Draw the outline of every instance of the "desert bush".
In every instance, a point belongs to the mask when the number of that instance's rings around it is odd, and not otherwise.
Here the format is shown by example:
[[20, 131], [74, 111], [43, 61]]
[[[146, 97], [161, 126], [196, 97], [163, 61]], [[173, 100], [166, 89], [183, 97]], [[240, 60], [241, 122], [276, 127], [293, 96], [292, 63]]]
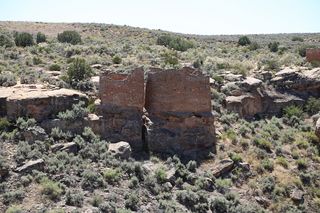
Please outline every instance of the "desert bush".
[[34, 45], [34, 43], [32, 35], [29, 33], [24, 32], [24, 33], [19, 34], [15, 36], [15, 42], [16, 46], [27, 47], [25, 46], [30, 46]]
[[219, 192], [223, 194], [227, 193], [231, 184], [231, 180], [229, 179], [224, 179], [220, 178], [216, 180], [216, 187]]
[[165, 170], [163, 169], [165, 168], [160, 168], [162, 167], [158, 168], [157, 168], [155, 172], [157, 180], [159, 181], [157, 182], [164, 183], [167, 177], [167, 174]]
[[128, 209], [130, 209], [134, 211], [138, 210], [138, 208], [140, 204], [139, 196], [139, 192], [138, 191], [134, 191], [131, 193], [125, 194], [125, 207]]
[[240, 89], [239, 86], [238, 86], [235, 84], [227, 84], [227, 85], [221, 88], [221, 92], [225, 94], [227, 96], [232, 95], [233, 92]]
[[256, 42], [251, 42], [248, 48], [249, 48], [249, 50], [253, 51], [259, 49], [260, 47], [260, 45]]
[[305, 106], [305, 110], [309, 115], [313, 115], [319, 112], [320, 110], [320, 99], [318, 99], [314, 97], [310, 97], [307, 101], [307, 104]]
[[271, 193], [274, 189], [276, 184], [275, 180], [273, 176], [269, 175], [269, 176], [262, 178], [260, 185], [262, 189], [264, 192], [268, 192]]
[[12, 47], [13, 45], [13, 43], [10, 38], [4, 35], [0, 35], [0, 46], [8, 47]]
[[60, 188], [57, 183], [51, 180], [46, 177], [43, 177], [40, 182], [41, 184], [40, 189], [41, 193], [53, 200], [57, 199], [63, 192], [63, 189]]
[[102, 176], [97, 172], [91, 169], [87, 169], [82, 173], [81, 177], [82, 176], [81, 184], [83, 188], [88, 190], [92, 190], [98, 187], [102, 187], [104, 184], [104, 182]]
[[187, 163], [186, 168], [191, 172], [195, 172], [197, 167], [197, 162], [193, 160], [191, 160]]
[[88, 115], [90, 111], [86, 107], [82, 107], [86, 104], [85, 103], [84, 101], [80, 101], [76, 104], [73, 104], [72, 106], [72, 110], [67, 110], [64, 112], [59, 112], [57, 116], [59, 118], [65, 120], [74, 120], [78, 118], [82, 118]]
[[229, 201], [228, 203], [228, 201], [225, 197], [221, 196], [217, 196], [211, 199], [210, 200], [210, 208], [212, 212], [217, 213], [223, 213], [227, 212], [228, 208]]
[[3, 194], [3, 202], [5, 205], [9, 205], [12, 202], [18, 201], [22, 201], [25, 196], [25, 191], [21, 190], [14, 190], [16, 191], [7, 192]]
[[49, 70], [52, 71], [60, 71], [61, 70], [61, 66], [57, 64], [53, 64], [49, 66]]
[[2, 73], [4, 74], [0, 74], [0, 85], [6, 87], [7, 87], [11, 86], [16, 85], [17, 82], [16, 79], [15, 75], [14, 75], [10, 73]]
[[303, 42], [305, 40], [303, 38], [299, 37], [294, 37], [293, 36], [292, 41], [296, 41]]
[[266, 67], [265, 69], [268, 70], [277, 70], [280, 66], [279, 62], [276, 60], [269, 60], [268, 62], [267, 60]]
[[6, 210], [6, 212], [4, 213], [21, 213], [22, 211], [21, 207], [14, 205], [10, 207]]
[[114, 64], [121, 64], [122, 60], [120, 57], [117, 56], [113, 58], [112, 61]]
[[177, 195], [177, 200], [181, 203], [187, 205], [193, 205], [197, 203], [198, 201], [198, 199], [196, 193], [190, 190], [189, 191], [185, 190], [181, 191], [178, 191], [176, 195]]
[[84, 198], [83, 199], [83, 194], [78, 191], [68, 191], [66, 194], [66, 204], [68, 205], [80, 207], [82, 206]]
[[74, 45], [80, 43], [81, 43], [81, 37], [79, 33], [75, 31], [65, 31], [62, 33], [58, 34], [57, 39], [59, 40], [57, 41], [63, 42], [70, 43]]
[[113, 184], [119, 181], [121, 177], [121, 174], [119, 169], [108, 169], [104, 171], [103, 174], [104, 177], [107, 182]]
[[99, 204], [99, 208], [102, 212], [111, 213], [116, 213], [117, 211], [116, 203], [111, 201], [112, 202], [101, 202], [103, 203]]
[[311, 61], [309, 62], [313, 68], [315, 68], [320, 67], [320, 61]]
[[303, 116], [303, 112], [302, 108], [301, 108], [297, 106], [291, 105], [292, 106], [288, 106], [284, 108], [283, 109], [282, 115], [283, 117], [292, 118], [294, 116], [298, 117], [300, 120]]
[[296, 164], [297, 164], [299, 169], [305, 169], [307, 166], [307, 162], [303, 159], [298, 159], [296, 160]]
[[240, 37], [238, 41], [238, 45], [245, 46], [246, 45], [250, 45], [251, 43], [250, 39], [246, 36], [241, 36], [243, 37]]
[[39, 58], [37, 57], [33, 57], [33, 63], [34, 65], [38, 65], [44, 62]]
[[161, 45], [165, 46], [169, 48], [171, 48], [178, 51], [185, 51], [190, 48], [194, 48], [195, 46], [193, 42], [181, 39], [180, 37], [174, 37], [169, 35], [166, 35], [158, 37], [157, 42], [156, 40], [157, 45]]
[[279, 42], [278, 42], [274, 41], [276, 42], [271, 42], [268, 44], [268, 48], [269, 48], [271, 52], [277, 52], [279, 48]]
[[277, 163], [281, 165], [285, 168], [288, 168], [289, 163], [287, 159], [285, 157], [279, 156], [277, 158]]
[[36, 41], [38, 44], [44, 42], [46, 42], [46, 38], [45, 34], [44, 34], [40, 32], [37, 33]]

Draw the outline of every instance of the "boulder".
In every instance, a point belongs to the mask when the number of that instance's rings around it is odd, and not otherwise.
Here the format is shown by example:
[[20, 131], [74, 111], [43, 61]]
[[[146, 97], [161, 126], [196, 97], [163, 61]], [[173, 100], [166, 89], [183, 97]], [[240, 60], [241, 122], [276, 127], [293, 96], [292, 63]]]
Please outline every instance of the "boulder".
[[290, 198], [294, 201], [298, 201], [298, 202], [302, 200], [304, 195], [304, 192], [301, 190], [296, 188], [292, 190], [290, 194]]
[[32, 142], [35, 142], [37, 140], [41, 141], [45, 141], [49, 138], [48, 137], [44, 129], [38, 126], [32, 126], [27, 129], [27, 131], [23, 132], [23, 135], [26, 141], [34, 143]]
[[67, 152], [68, 153], [72, 153], [76, 154], [78, 151], [78, 146], [77, 144], [73, 142], [68, 142], [70, 143], [61, 143], [53, 145], [50, 147], [52, 152], [63, 151]]
[[22, 166], [15, 169], [16, 172], [21, 173], [31, 173], [33, 169], [34, 170], [38, 170], [42, 171], [44, 168], [44, 160], [42, 159], [38, 159], [36, 160], [31, 160], [26, 163]]
[[110, 142], [108, 151], [114, 154], [116, 156], [114, 157], [119, 157], [125, 159], [131, 157], [131, 153], [132, 153], [130, 145], [128, 142], [121, 141], [116, 143], [111, 143]]
[[218, 177], [228, 172], [232, 169], [234, 165], [234, 161], [233, 161], [230, 159], [225, 159], [223, 160], [222, 160], [215, 166], [211, 169], [210, 170], [215, 177]]
[[67, 89], [49, 90], [50, 89], [39, 88], [36, 86], [33, 88], [24, 87], [16, 88], [0, 88], [0, 116], [7, 116], [11, 120], [17, 119], [19, 117], [24, 117], [35, 118], [39, 122], [46, 119], [51, 116], [56, 114], [59, 112], [71, 109], [73, 104], [77, 103], [81, 100], [83, 101], [87, 101], [87, 97], [86, 95], [76, 91]]

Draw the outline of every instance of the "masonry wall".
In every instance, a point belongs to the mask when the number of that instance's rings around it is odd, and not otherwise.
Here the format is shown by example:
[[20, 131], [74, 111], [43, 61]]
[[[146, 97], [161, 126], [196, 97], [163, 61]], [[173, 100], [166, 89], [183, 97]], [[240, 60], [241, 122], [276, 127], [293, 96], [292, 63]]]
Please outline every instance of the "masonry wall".
[[130, 74], [121, 74], [115, 73], [108, 71], [101, 76], [99, 90], [100, 97], [101, 101], [101, 105], [115, 105], [125, 107], [123, 108], [130, 107], [134, 107], [141, 108], [141, 112], [144, 105], [144, 72], [142, 68], [134, 69]]
[[180, 70], [173, 69], [167, 70], [152, 68], [148, 74], [148, 78], [146, 86], [145, 105], [146, 110], [155, 111], [178, 112], [211, 112], [211, 104], [210, 91], [209, 78], [198, 71], [190, 68], [184, 68]]
[[313, 48], [311, 49], [306, 49], [306, 60], [307, 62], [314, 61], [320, 61], [320, 48]]

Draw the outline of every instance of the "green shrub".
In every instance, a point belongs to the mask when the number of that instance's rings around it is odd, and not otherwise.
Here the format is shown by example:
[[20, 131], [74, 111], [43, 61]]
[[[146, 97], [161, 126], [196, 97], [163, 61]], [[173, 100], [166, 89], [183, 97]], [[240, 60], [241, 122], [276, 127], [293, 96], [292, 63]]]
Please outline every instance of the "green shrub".
[[294, 116], [299, 117], [297, 118], [302, 118], [303, 116], [303, 111], [300, 107], [296, 106], [295, 106], [291, 105], [293, 106], [288, 106], [284, 108], [283, 109], [282, 116], [285, 117], [290, 118]]
[[4, 74], [0, 74], [0, 86], [9, 87], [15, 85], [16, 85], [17, 81], [15, 75], [14, 75], [11, 73], [2, 73]]
[[64, 112], [59, 112], [57, 116], [59, 118], [65, 120], [74, 120], [78, 118], [82, 118], [88, 115], [89, 113], [90, 112], [88, 108], [84, 107], [85, 103], [84, 101], [80, 101], [76, 104], [73, 104], [72, 106], [72, 110], [67, 110]]
[[8, 47], [12, 47], [13, 46], [13, 42], [8, 37], [4, 35], [0, 35], [0, 46]]
[[22, 211], [21, 207], [14, 205], [10, 207], [9, 207], [5, 213], [21, 213]]
[[288, 168], [289, 163], [287, 159], [286, 161], [286, 158], [281, 156], [278, 156], [277, 161], [277, 163], [281, 165], [285, 168]]
[[260, 47], [260, 45], [256, 42], [251, 42], [248, 48], [249, 48], [249, 50], [253, 51], [259, 49]]
[[241, 156], [236, 154], [237, 155], [233, 155], [231, 158], [235, 163], [242, 162], [242, 160], [243, 160]]
[[[111, 201], [112, 202], [104, 202], [99, 205], [99, 209], [103, 212], [112, 213], [117, 213], [116, 203]], [[119, 211], [118, 211], [119, 213], [121, 212]]]
[[45, 34], [44, 34], [40, 32], [37, 33], [36, 41], [38, 44], [44, 42], [46, 42], [46, 38]]
[[39, 58], [37, 57], [33, 57], [33, 63], [34, 65], [38, 65], [44, 62]]
[[303, 159], [297, 159], [296, 162], [297, 166], [298, 164], [298, 169], [305, 169], [307, 166], [307, 162]]
[[83, 194], [82, 194], [78, 191], [68, 191], [66, 194], [66, 204], [68, 205], [80, 207], [82, 206], [84, 198], [83, 199]]
[[261, 184], [260, 185], [264, 192], [270, 192], [268, 193], [272, 192], [275, 187], [276, 183], [274, 177], [270, 175], [266, 177], [261, 180]]
[[171, 48], [178, 51], [185, 51], [190, 48], [194, 48], [195, 46], [193, 42], [181, 39], [180, 37], [174, 37], [169, 35], [166, 35], [158, 37], [157, 42], [156, 40], [157, 45], [161, 45], [165, 46], [169, 48]]
[[77, 57], [69, 67], [67, 73], [67, 75], [69, 83], [77, 83], [84, 80], [87, 80], [94, 75], [92, 69], [89, 64], [87, 64], [85, 59], [78, 58]]
[[309, 64], [310, 62], [311, 66], [315, 68], [320, 67], [320, 61], [310, 61]]
[[16, 46], [27, 47], [25, 46], [30, 46], [34, 45], [34, 43], [32, 35], [28, 33], [25, 32], [17, 35], [16, 34], [15, 41]]
[[64, 31], [64, 32], [60, 34], [59, 33], [57, 37], [58, 41], [63, 42], [70, 43], [74, 45], [77, 44], [81, 43], [81, 37], [79, 33], [75, 31]]
[[114, 64], [121, 64], [122, 60], [120, 57], [117, 56], [113, 58], [112, 61]]
[[225, 197], [221, 196], [217, 196], [213, 198], [210, 201], [210, 208], [212, 212], [217, 213], [226, 213], [228, 209], [228, 205], [229, 203], [227, 199]]
[[5, 205], [9, 205], [12, 202], [18, 201], [22, 201], [25, 196], [25, 191], [21, 190], [17, 190], [15, 191], [7, 192], [3, 194], [3, 202]]
[[279, 42], [271, 42], [268, 44], [268, 48], [269, 48], [271, 52], [277, 52], [279, 48]]
[[53, 64], [49, 66], [49, 70], [52, 71], [60, 71], [61, 69], [60, 65], [56, 64]]
[[127, 194], [125, 196], [125, 207], [128, 209], [130, 209], [134, 211], [138, 210], [139, 204], [140, 206], [139, 193], [136, 191], [131, 192], [133, 193]]
[[57, 183], [51, 180], [46, 177], [43, 177], [40, 182], [41, 184], [40, 189], [41, 193], [47, 196], [51, 199], [54, 200], [58, 198], [63, 192], [63, 189], [60, 188]]
[[108, 169], [104, 171], [103, 175], [105, 179], [108, 183], [114, 183], [119, 181], [121, 177], [121, 174], [119, 169]]
[[197, 203], [198, 201], [197, 194], [192, 191], [182, 190], [184, 191], [178, 191], [177, 194], [177, 200], [181, 203], [187, 205], [193, 205]]
[[251, 42], [247, 36], [244, 36], [240, 37], [238, 41], [238, 45], [245, 46], [246, 45], [250, 45], [251, 43]]
[[92, 200], [92, 204], [93, 206], [98, 207], [102, 202], [102, 200], [100, 196], [94, 196]]
[[294, 37], [293, 36], [292, 41], [296, 41], [303, 42], [305, 40], [303, 38], [299, 37]]
[[305, 106], [305, 110], [309, 115], [313, 115], [319, 112], [320, 110], [320, 99], [318, 99], [314, 97], [310, 97], [307, 101], [307, 104]]
[[167, 174], [165, 170], [163, 169], [165, 168], [157, 168], [155, 172], [157, 180], [159, 181], [157, 182], [163, 182], [161, 183], [165, 182], [166, 178], [167, 178]]
[[269, 60], [271, 61], [267, 61], [266, 66], [266, 70], [277, 70], [280, 66], [278, 61], [274, 60]]

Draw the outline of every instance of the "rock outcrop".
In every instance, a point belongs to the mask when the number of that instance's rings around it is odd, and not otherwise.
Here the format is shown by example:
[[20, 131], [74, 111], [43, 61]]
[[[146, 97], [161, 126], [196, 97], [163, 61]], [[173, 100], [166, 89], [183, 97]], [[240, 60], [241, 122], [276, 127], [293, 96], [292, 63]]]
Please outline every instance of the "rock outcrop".
[[320, 119], [318, 119], [315, 126], [315, 134], [318, 138], [319, 140], [319, 144], [320, 142]]
[[110, 143], [109, 146], [108, 151], [113, 154], [114, 154], [115, 157], [119, 157], [123, 159], [127, 159], [127, 158], [131, 157], [132, 151], [129, 143], [124, 141], [119, 141], [121, 142], [114, 143]]
[[22, 173], [30, 173], [33, 171], [31, 170], [36, 170], [43, 171], [44, 169], [44, 160], [42, 159], [38, 159], [36, 160], [31, 160], [26, 163], [22, 166], [15, 169], [15, 172]]
[[25, 87], [17, 88], [0, 88], [0, 116], [7, 116], [11, 120], [17, 119], [19, 117], [24, 117], [35, 118], [39, 122], [46, 119], [52, 115], [54, 115], [61, 111], [65, 111], [67, 109], [71, 109], [73, 104], [79, 102], [80, 100], [87, 101], [87, 96], [79, 92], [72, 90], [65, 89], [51, 90], [34, 86], [35, 87], [23, 88]]
[[[292, 91], [284, 89], [281, 87], [275, 88], [264, 83], [260, 80], [248, 77], [245, 80], [235, 83], [240, 89], [239, 94], [226, 97], [226, 109], [234, 111], [239, 113], [240, 117], [245, 118], [252, 118], [258, 114], [270, 117], [271, 116], [280, 116], [283, 108], [292, 105], [302, 106], [304, 104], [305, 100]], [[273, 78], [276, 79], [277, 77]]]

